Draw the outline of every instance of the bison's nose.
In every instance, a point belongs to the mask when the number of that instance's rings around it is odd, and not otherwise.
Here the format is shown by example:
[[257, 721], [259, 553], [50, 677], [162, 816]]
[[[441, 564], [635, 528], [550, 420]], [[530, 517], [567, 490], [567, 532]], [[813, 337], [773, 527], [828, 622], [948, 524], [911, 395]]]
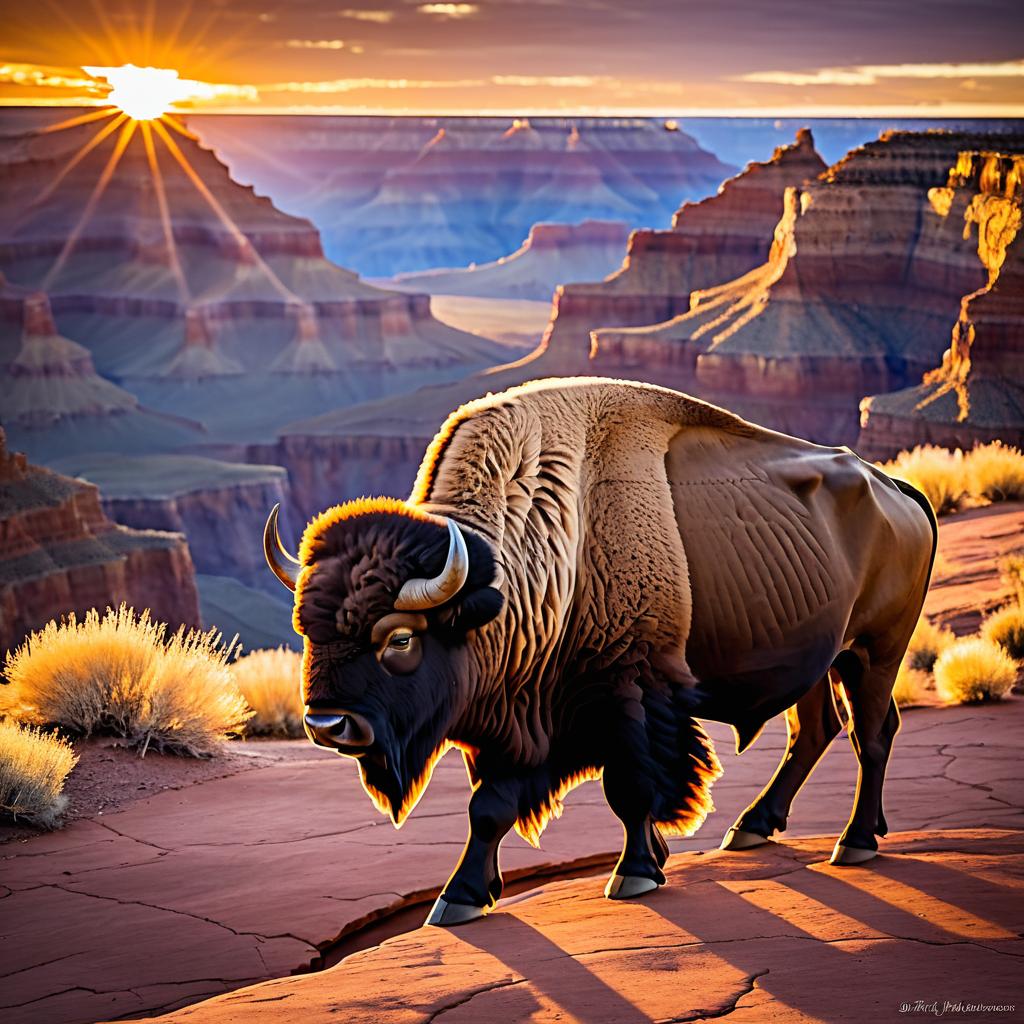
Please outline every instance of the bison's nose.
[[317, 745], [344, 753], [359, 754], [374, 743], [374, 731], [369, 722], [359, 714], [346, 711], [307, 710], [304, 716], [304, 728], [310, 740]]

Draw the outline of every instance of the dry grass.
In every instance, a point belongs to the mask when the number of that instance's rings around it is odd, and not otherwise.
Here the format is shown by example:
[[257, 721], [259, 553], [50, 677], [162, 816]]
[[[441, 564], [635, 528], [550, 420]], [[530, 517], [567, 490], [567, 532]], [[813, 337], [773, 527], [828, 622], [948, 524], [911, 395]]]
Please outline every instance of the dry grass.
[[957, 640], [940, 655], [934, 666], [934, 676], [938, 695], [946, 701], [958, 704], [1000, 700], [1007, 696], [1016, 681], [1017, 671], [1016, 663], [998, 644], [980, 637], [970, 637]]
[[1013, 598], [1018, 605], [1024, 605], [1024, 550], [1010, 552], [996, 563], [1000, 573], [1000, 580], [1011, 589]]
[[931, 673], [938, 656], [957, 639], [951, 631], [934, 626], [923, 613], [912, 634], [904, 660], [908, 668], [926, 673]]
[[275, 649], [256, 650], [236, 661], [229, 668], [235, 684], [255, 713], [246, 724], [245, 731], [247, 735], [290, 737], [302, 737], [304, 733], [302, 722], [303, 710], [301, 692], [302, 655], [283, 647]]
[[981, 638], [997, 644], [1014, 660], [1024, 660], [1024, 607], [1018, 604], [1010, 604], [991, 614], [983, 623], [980, 632]]
[[916, 705], [922, 701], [930, 688], [931, 679], [928, 672], [912, 667], [905, 661], [900, 667], [896, 678], [892, 696], [900, 708]]
[[991, 501], [1016, 500], [1024, 499], [1024, 454], [1018, 449], [998, 441], [977, 446], [964, 457], [964, 466], [966, 470], [969, 490], [972, 496]]
[[117, 612], [109, 609], [102, 619], [94, 609], [80, 623], [73, 615], [58, 624], [52, 621], [8, 657], [4, 669], [10, 685], [0, 688], [0, 713], [33, 725], [57, 725], [76, 735], [116, 735], [144, 755], [148, 749], [194, 756], [211, 756], [226, 736], [240, 731], [249, 714], [242, 696], [233, 685], [227, 663], [231, 648], [222, 646], [220, 633], [180, 630], [168, 640], [165, 625], [151, 622], [147, 611], [138, 616], [123, 604]]
[[45, 734], [37, 728], [22, 726], [10, 720], [0, 722], [0, 814], [41, 826], [54, 828], [68, 801], [62, 792], [66, 778], [78, 760], [70, 744], [55, 734]]
[[962, 452], [929, 445], [898, 453], [894, 460], [880, 464], [880, 468], [889, 475], [905, 480], [923, 492], [939, 515], [955, 511], [969, 492]]

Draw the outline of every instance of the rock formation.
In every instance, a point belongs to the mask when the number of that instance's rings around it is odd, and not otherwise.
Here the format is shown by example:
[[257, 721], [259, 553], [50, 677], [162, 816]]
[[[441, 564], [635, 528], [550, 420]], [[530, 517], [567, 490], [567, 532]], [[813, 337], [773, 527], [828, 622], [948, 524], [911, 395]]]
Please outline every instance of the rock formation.
[[933, 188], [929, 198], [938, 215], [962, 220], [987, 276], [986, 284], [963, 297], [959, 317], [952, 330], [952, 340], [938, 368], [926, 373], [920, 386], [867, 398], [861, 403], [861, 431], [857, 449], [867, 458], [890, 458], [900, 450], [927, 443], [967, 449], [995, 439], [1024, 447], [1024, 184], [1024, 155], [987, 152], [962, 152], [945, 188]]
[[597, 372], [630, 376], [643, 366], [643, 377], [688, 390], [765, 424], [825, 443], [854, 444], [858, 436], [858, 404], [863, 395], [905, 387], [938, 362], [962, 296], [983, 285], [986, 277], [969, 240], [964, 239], [962, 208], [936, 208], [929, 200], [929, 190], [944, 184], [965, 143], [980, 148], [997, 141], [1015, 144], [1010, 136], [894, 132], [852, 152], [814, 183], [788, 191], [783, 218], [777, 227], [768, 262], [734, 281], [692, 294], [691, 310], [648, 328], [595, 331], [592, 364]]
[[399, 275], [388, 282], [389, 286], [402, 290], [415, 290], [433, 294], [549, 300], [560, 282], [585, 278], [604, 277], [620, 264], [624, 247], [630, 232], [624, 222], [588, 221], [576, 225], [543, 223], [533, 225], [525, 241], [516, 251], [493, 262], [458, 269]]
[[287, 210], [310, 218], [321, 228], [327, 254], [367, 275], [380, 276], [493, 261], [514, 250], [536, 222], [576, 223], [588, 219], [625, 221], [633, 227], [666, 223], [682, 198], [698, 199], [712, 192], [734, 169], [699, 147], [692, 137], [651, 118], [534, 118], [511, 122], [506, 118], [366, 117], [325, 118], [265, 117], [258, 119], [205, 115], [191, 117], [188, 124], [227, 161], [238, 180], [252, 181]]
[[739, 175], [724, 182], [716, 194], [699, 202], [685, 202], [674, 216], [671, 230], [639, 230], [632, 235], [621, 269], [601, 282], [564, 284], [555, 295], [553, 317], [548, 332], [552, 345], [585, 345], [593, 328], [659, 323], [689, 309], [691, 292], [731, 280], [764, 263], [776, 224], [782, 214], [784, 190], [819, 176], [827, 167], [816, 152], [810, 130], [801, 129], [792, 145], [778, 147], [769, 161], [749, 163]]
[[200, 618], [192, 562], [184, 538], [178, 534], [135, 530], [116, 525], [103, 512], [97, 487], [30, 464], [22, 454], [8, 452], [4, 434], [0, 430], [0, 652], [16, 646], [28, 632], [74, 610], [79, 615], [94, 607], [100, 610], [126, 602], [138, 609], [149, 608], [155, 618], [171, 625], [199, 626]]
[[95, 446], [110, 451], [164, 450], [202, 440], [201, 425], [141, 408], [136, 397], [96, 373], [89, 350], [58, 333], [46, 294], [26, 292], [0, 285], [0, 422], [6, 427], [12, 444], [40, 462]]
[[[89, 351], [100, 374], [126, 388], [149, 408], [202, 421], [213, 441], [257, 438], [294, 418], [434, 380], [449, 379], [507, 358], [505, 347], [440, 324], [431, 316], [428, 296], [381, 291], [324, 258], [317, 230], [308, 221], [282, 213], [267, 199], [231, 180], [226, 167], [182, 128], [101, 121], [24, 133], [22, 120], [0, 115], [4, 186], [0, 198], [0, 268], [15, 289], [46, 291], [59, 330]], [[289, 382], [277, 389], [273, 374], [286, 369]]]
[[94, 454], [62, 459], [54, 463], [54, 469], [98, 486], [106, 514], [117, 523], [135, 528], [168, 531], [185, 534], [197, 574], [232, 576], [246, 584], [268, 589], [277, 582], [267, 573], [262, 547], [262, 534], [269, 508], [287, 501], [288, 488], [287, 473], [282, 467], [231, 463], [203, 457], [171, 454], [137, 457]]

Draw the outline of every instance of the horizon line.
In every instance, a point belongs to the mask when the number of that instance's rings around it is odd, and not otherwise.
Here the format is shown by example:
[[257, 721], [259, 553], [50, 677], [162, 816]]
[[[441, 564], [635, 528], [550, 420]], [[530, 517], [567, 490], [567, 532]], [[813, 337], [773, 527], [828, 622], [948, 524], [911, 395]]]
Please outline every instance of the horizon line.
[[[895, 118], [915, 120], [950, 119], [989, 120], [1024, 120], [1024, 105], [995, 105], [933, 104], [912, 106], [884, 105], [851, 108], [831, 105], [813, 105], [781, 107], [683, 108], [611, 108], [607, 107], [541, 108], [486, 108], [470, 111], [454, 108], [386, 108], [366, 106], [311, 105], [244, 107], [226, 105], [197, 108], [172, 107], [168, 113], [181, 117], [223, 116], [325, 116], [424, 117], [509, 117], [513, 118], [634, 117], [672, 120], [683, 118], [834, 118], [848, 120], [869, 120], [883, 118]], [[0, 97], [0, 109], [87, 109], [111, 105], [106, 99], [39, 99], [27, 102], [23, 98]]]

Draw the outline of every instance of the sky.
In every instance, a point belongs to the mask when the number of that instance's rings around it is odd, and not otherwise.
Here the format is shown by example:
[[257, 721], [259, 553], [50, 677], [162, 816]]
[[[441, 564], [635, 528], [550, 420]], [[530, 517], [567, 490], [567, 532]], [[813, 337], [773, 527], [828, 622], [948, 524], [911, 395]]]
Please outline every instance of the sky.
[[254, 112], [538, 113], [759, 114], [782, 116], [1024, 116], [1024, 8], [1021, 0], [707, 0], [478, 0], [461, 3], [425, 3], [414, 0], [23, 0], [7, 4], [0, 50], [0, 103], [77, 104], [102, 102], [108, 86], [82, 68], [132, 63], [173, 69], [196, 84], [182, 109], [227, 109]]

